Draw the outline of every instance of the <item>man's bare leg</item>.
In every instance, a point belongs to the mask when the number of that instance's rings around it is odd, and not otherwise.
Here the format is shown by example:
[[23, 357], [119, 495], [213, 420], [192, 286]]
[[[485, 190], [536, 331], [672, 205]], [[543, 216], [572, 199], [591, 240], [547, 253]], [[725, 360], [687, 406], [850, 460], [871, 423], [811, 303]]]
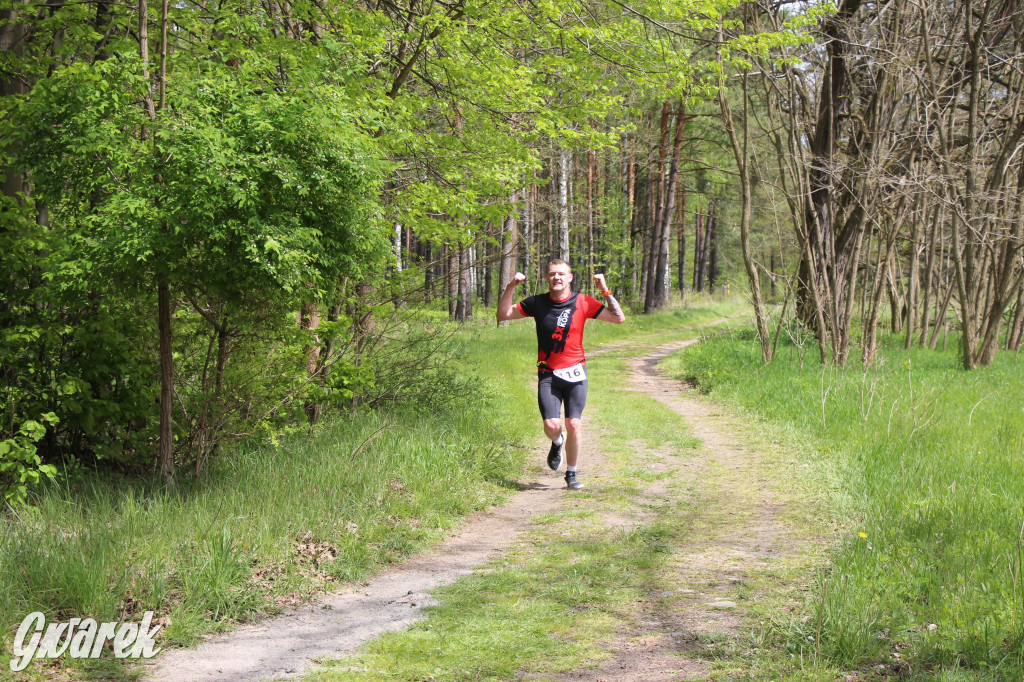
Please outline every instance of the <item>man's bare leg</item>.
[[552, 442], [547, 458], [547, 464], [550, 469], [557, 470], [561, 465], [563, 459], [564, 441], [561, 430], [561, 423], [559, 419], [544, 419], [544, 429], [547, 436]]
[[544, 431], [548, 438], [553, 442], [557, 440], [561, 434], [561, 420], [556, 418], [554, 419], [544, 419]]
[[565, 446], [566, 462], [569, 467], [576, 467], [581, 445], [581, 420], [578, 418], [569, 418], [565, 420], [566, 424], [566, 442]]

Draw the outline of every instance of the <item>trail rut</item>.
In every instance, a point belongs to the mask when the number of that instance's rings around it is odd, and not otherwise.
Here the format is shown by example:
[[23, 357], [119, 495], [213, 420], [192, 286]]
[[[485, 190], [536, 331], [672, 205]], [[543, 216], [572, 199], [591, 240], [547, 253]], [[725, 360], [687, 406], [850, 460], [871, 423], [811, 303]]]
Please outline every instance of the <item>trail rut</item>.
[[791, 554], [805, 552], [808, 539], [783, 518], [785, 503], [772, 492], [764, 476], [762, 456], [741, 430], [750, 427], [723, 416], [721, 409], [692, 395], [679, 381], [666, 378], [657, 369], [658, 363], [670, 354], [695, 343], [696, 339], [662, 345], [639, 361], [629, 380], [629, 388], [653, 397], [684, 418], [702, 444], [699, 456], [679, 461], [677, 479], [690, 481], [694, 497], [693, 540], [675, 548], [664, 580], [676, 589], [652, 595], [637, 607], [636, 624], [608, 646], [614, 655], [599, 668], [566, 675], [563, 679], [598, 682], [686, 680], [704, 678], [722, 643], [737, 639], [747, 629], [755, 625], [747, 619], [744, 601], [750, 598], [745, 585], [763, 571], [771, 571]]

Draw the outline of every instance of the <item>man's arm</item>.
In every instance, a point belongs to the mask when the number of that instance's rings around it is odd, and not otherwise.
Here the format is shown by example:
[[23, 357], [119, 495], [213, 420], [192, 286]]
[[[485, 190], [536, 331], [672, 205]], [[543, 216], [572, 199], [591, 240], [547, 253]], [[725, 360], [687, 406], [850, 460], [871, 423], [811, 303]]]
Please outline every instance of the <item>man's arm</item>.
[[624, 322], [626, 318], [618, 302], [607, 287], [604, 274], [594, 274], [594, 280], [604, 297], [605, 307], [594, 319], [620, 324]]
[[522, 319], [526, 317], [519, 310], [517, 306], [513, 304], [514, 292], [517, 285], [525, 281], [526, 277], [522, 273], [516, 272], [502, 294], [497, 306], [496, 315], [499, 322], [511, 320]]

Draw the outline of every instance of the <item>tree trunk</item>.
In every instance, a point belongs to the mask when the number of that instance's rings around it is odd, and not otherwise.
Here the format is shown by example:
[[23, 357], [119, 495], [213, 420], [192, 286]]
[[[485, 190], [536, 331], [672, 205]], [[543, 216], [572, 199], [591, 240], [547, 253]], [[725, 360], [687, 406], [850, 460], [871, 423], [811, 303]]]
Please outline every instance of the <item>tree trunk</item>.
[[593, 150], [588, 150], [587, 157], [586, 191], [587, 213], [587, 253], [585, 281], [582, 289], [591, 293], [593, 289], [592, 278], [594, 273], [595, 223], [595, 190], [596, 156]]
[[445, 286], [450, 319], [454, 320], [457, 319], [457, 307], [459, 284], [459, 264], [458, 249], [451, 245], [446, 245], [445, 248]]
[[929, 348], [933, 350], [936, 349], [940, 332], [946, 323], [948, 312], [952, 298], [953, 293], [956, 288], [955, 281], [951, 281], [947, 286], [945, 294], [937, 312], [934, 326], [929, 343]]
[[811, 164], [807, 174], [808, 184], [808, 199], [802, 219], [802, 237], [806, 242], [797, 283], [797, 313], [807, 326], [817, 328], [816, 316], [825, 315], [825, 331], [832, 338], [833, 360], [842, 365], [843, 357], [842, 347], [848, 344], [850, 320], [844, 316], [849, 291], [854, 285], [857, 269], [853, 253], [864, 224], [864, 208], [854, 208], [845, 223], [835, 211], [836, 191], [833, 169], [841, 124], [850, 107], [850, 81], [846, 60], [847, 53], [852, 47], [846, 35], [846, 23], [860, 8], [863, 0], [841, 0], [835, 14], [825, 21], [823, 28], [826, 39], [827, 60], [819, 91], [818, 111], [810, 141]]
[[704, 217], [704, 222], [702, 243], [701, 266], [701, 288], [703, 292], [714, 293], [709, 289], [710, 279], [709, 270], [712, 239], [712, 234], [714, 229], [715, 217], [715, 204], [710, 202], [707, 213]]
[[704, 290], [704, 242], [706, 237], [705, 232], [705, 215], [698, 212], [695, 216], [694, 258], [693, 277], [693, 283], [692, 288], [695, 293], [702, 293]]
[[158, 462], [161, 475], [168, 482], [173, 482], [175, 474], [175, 466], [173, 448], [172, 412], [173, 408], [173, 366], [170, 289], [166, 279], [160, 279], [158, 283], [158, 323], [160, 378], [161, 384], [159, 407], [160, 416], [159, 421]]
[[[480, 298], [484, 307], [488, 308], [492, 305], [493, 289], [493, 268], [491, 262], [490, 244], [489, 239], [485, 239], [480, 247], [483, 251], [483, 256], [481, 260], [482, 273], [480, 291]], [[499, 280], [500, 278], [500, 265], [499, 263]]]
[[[862, 363], [867, 365], [873, 362], [877, 349], [877, 330], [881, 308], [881, 300], [887, 283], [891, 281], [890, 272], [890, 265], [895, 253], [898, 229], [893, 227], [892, 233], [886, 238], [886, 249], [885, 256], [879, 260], [875, 273], [875, 277], [872, 288], [872, 293], [867, 316], [864, 321], [864, 337], [862, 353]], [[883, 242], [880, 236], [879, 243]]]
[[[531, 272], [532, 266], [532, 257], [535, 226], [535, 217], [537, 188], [536, 184], [532, 183], [525, 189], [524, 224], [524, 272], [528, 277]], [[533, 291], [528, 278], [525, 283], [527, 287], [527, 293]], [[499, 287], [499, 292], [504, 291]]]
[[[498, 291], [503, 292], [516, 272], [519, 242], [518, 223], [514, 211], [510, 211], [504, 220], [502, 228], [502, 247]], [[513, 193], [511, 200], [514, 206], [518, 201], [518, 193]]]
[[675, 201], [678, 185], [680, 153], [686, 118], [684, 103], [680, 100], [668, 178], [668, 184], [663, 194], [663, 205], [660, 210], [660, 224], [656, 231], [659, 241], [654, 283], [652, 309], [662, 308], [667, 302], [671, 284], [669, 259], [671, 240], [671, 227], [675, 211]]
[[658, 160], [654, 176], [651, 179], [651, 221], [645, 261], [645, 271], [644, 309], [645, 313], [653, 311], [658, 305], [660, 290], [658, 279], [658, 269], [662, 239], [661, 234], [662, 230], [666, 189], [666, 164], [668, 140], [668, 125], [671, 112], [669, 101], [664, 101], [660, 121], [660, 136], [657, 150]]
[[916, 312], [919, 296], [919, 277], [921, 245], [919, 243], [921, 231], [921, 221], [914, 217], [909, 247], [910, 251], [909, 280], [906, 302], [906, 315], [905, 319], [906, 329], [904, 348], [909, 350], [913, 343], [915, 328], [915, 322], [918, 318]]
[[1018, 288], [1013, 321], [1007, 340], [1006, 349], [1015, 352], [1019, 350], [1024, 332], [1024, 286]]
[[745, 70], [742, 76], [743, 115], [742, 120], [742, 138], [737, 133], [728, 99], [728, 92], [723, 86], [719, 90], [719, 103], [725, 129], [728, 133], [739, 174], [741, 194], [741, 217], [740, 224], [741, 250], [751, 292], [751, 299], [755, 314], [755, 321], [762, 352], [762, 359], [766, 364], [772, 360], [772, 345], [767, 315], [762, 296], [759, 276], [752, 257], [749, 239], [752, 200], [752, 186], [749, 168], [749, 150], [748, 143], [749, 127], [748, 104], [748, 76]]
[[421, 261], [424, 265], [424, 297], [426, 302], [430, 302], [433, 298], [434, 294], [435, 278], [436, 266], [433, 260], [432, 246], [430, 241], [422, 238], [419, 243], [421, 255]]
[[715, 204], [711, 204], [708, 218], [707, 239], [707, 269], [708, 291], [713, 294], [716, 293], [718, 270], [717, 235], [717, 216], [715, 210]]
[[558, 240], [557, 257], [568, 262], [570, 257], [569, 230], [569, 206], [568, 193], [569, 171], [569, 152], [564, 149], [559, 149], [558, 198]]
[[901, 308], [903, 302], [899, 294], [893, 271], [893, 264], [890, 260], [886, 267], [887, 294], [890, 307], [890, 328], [893, 333], [899, 333], [902, 329], [903, 312]]
[[[29, 11], [34, 7], [23, 0], [15, 0], [5, 8], [0, 8], [0, 53], [7, 55], [15, 62], [25, 56], [25, 49], [30, 33], [28, 24], [20, 20], [19, 12], [23, 9]], [[19, 194], [26, 192], [26, 180], [24, 175], [12, 171], [8, 168], [4, 170], [3, 196], [16, 198], [20, 201]], [[0, 96], [19, 95], [27, 93], [29, 87], [13, 74], [0, 73]], [[0, 224], [0, 230], [5, 229]]]
[[460, 243], [456, 253], [457, 275], [455, 279], [456, 289], [456, 304], [455, 317], [456, 321], [464, 322], [472, 317], [472, 288], [470, 278], [471, 265], [468, 247]]
[[[636, 242], [637, 229], [636, 224], [636, 163], [635, 152], [631, 147], [626, 162], [626, 199], [627, 203], [626, 238], [631, 243], [630, 294], [631, 298], [635, 298], [638, 284], [637, 277]], [[623, 136], [623, 145], [627, 144], [627, 138]]]
[[927, 252], [924, 281], [919, 344], [922, 348], [926, 345], [928, 336], [933, 295], [932, 293], [934, 288], [937, 297], [938, 281], [935, 273], [936, 253], [936, 239], [941, 213], [940, 214], [941, 204], [937, 204], [932, 215], [931, 227], [927, 245]]
[[[501, 264], [499, 282], [499, 291], [504, 291], [505, 286], [510, 282], [517, 269], [517, 259], [519, 247], [518, 221], [514, 210], [504, 218], [502, 230], [502, 243]], [[518, 203], [518, 193], [513, 193], [511, 201], [514, 206]]]
[[680, 216], [677, 227], [678, 242], [677, 265], [677, 283], [679, 292], [681, 298], [685, 297], [686, 289], [686, 239], [687, 217], [687, 199], [688, 197], [685, 185], [681, 185], [680, 210]]
[[[169, 279], [166, 273], [157, 276], [158, 310], [158, 348], [161, 384], [159, 410], [159, 431], [157, 461], [162, 476], [168, 484], [173, 483], [175, 474], [173, 438], [173, 365], [172, 340], [172, 316]], [[143, 82], [151, 83], [149, 68], [148, 7], [146, 0], [138, 0], [138, 36]], [[153, 99], [151, 87], [146, 87], [143, 96], [143, 107], [152, 125], [157, 121], [156, 106]], [[161, 97], [161, 106], [164, 102], [163, 97], [166, 74], [165, 70], [166, 64], [163, 58], [158, 76], [157, 90]], [[141, 132], [142, 139], [149, 139], [150, 132], [144, 126]], [[162, 30], [166, 31], [166, 4], [163, 13], [164, 18]], [[167, 44], [164, 38], [161, 53]], [[161, 229], [168, 230], [165, 223]]]
[[[309, 335], [309, 340], [304, 347], [304, 352], [306, 359], [306, 369], [312, 380], [317, 381], [320, 368], [320, 358], [321, 348], [319, 340], [314, 331], [319, 327], [320, 319], [320, 313], [315, 304], [309, 302], [302, 304], [300, 310], [300, 329]], [[318, 423], [322, 413], [322, 405], [312, 400], [306, 400], [304, 409], [310, 424], [314, 425]]]

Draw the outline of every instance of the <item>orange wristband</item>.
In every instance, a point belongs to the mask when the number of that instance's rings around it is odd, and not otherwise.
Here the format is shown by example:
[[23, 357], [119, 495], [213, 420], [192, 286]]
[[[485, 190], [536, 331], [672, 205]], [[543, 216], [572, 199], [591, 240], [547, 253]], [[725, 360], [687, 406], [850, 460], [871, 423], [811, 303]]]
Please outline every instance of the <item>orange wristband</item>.
[[607, 297], [612, 295], [612, 291], [610, 290], [604, 290], [601, 292], [603, 296]]

